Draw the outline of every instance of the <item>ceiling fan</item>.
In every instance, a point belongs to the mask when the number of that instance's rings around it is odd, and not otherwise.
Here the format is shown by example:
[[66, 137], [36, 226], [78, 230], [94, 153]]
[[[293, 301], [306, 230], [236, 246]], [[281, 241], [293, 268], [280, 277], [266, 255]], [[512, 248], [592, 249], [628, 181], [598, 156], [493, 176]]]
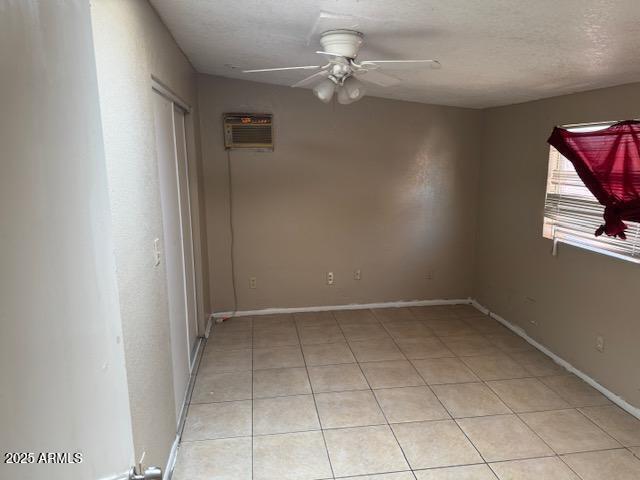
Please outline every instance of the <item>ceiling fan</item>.
[[314, 85], [313, 91], [317, 98], [326, 103], [330, 102], [336, 93], [339, 104], [350, 104], [364, 97], [367, 82], [384, 87], [396, 85], [402, 80], [381, 71], [400, 67], [415, 66], [427, 66], [433, 69], [438, 69], [442, 65], [436, 60], [368, 60], [357, 63], [356, 58], [364, 39], [364, 34], [358, 31], [346, 29], [327, 30], [321, 34], [320, 41], [323, 50], [315, 52], [328, 58], [328, 63], [324, 65], [315, 65], [243, 70], [243, 73], [256, 73], [295, 70], [317, 70], [313, 74], [294, 84], [293, 87], [298, 87]]

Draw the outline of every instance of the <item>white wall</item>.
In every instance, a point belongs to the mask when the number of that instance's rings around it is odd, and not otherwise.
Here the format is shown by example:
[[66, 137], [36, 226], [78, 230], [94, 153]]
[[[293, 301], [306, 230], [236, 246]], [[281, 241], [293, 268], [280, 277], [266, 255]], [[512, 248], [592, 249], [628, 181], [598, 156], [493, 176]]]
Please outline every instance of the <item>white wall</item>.
[[124, 470], [133, 463], [129, 409], [107, 187], [89, 9], [86, 1], [7, 0], [0, 2], [0, 173], [0, 452], [83, 452], [85, 461], [77, 465], [7, 465], [0, 463], [0, 478], [65, 480], [101, 478]]
[[[176, 435], [176, 408], [174, 398], [165, 264], [154, 267], [153, 242], [157, 238], [162, 242], [163, 236], [152, 97], [152, 74], [192, 106], [196, 105], [195, 72], [147, 0], [98, 0], [92, 3], [92, 14], [100, 100], [114, 233], [116, 257], [135, 447], [137, 457], [145, 451], [147, 464], [164, 465]], [[188, 118], [191, 149], [194, 153], [197, 134], [193, 124], [193, 114]], [[194, 218], [198, 218], [197, 183], [192, 186]], [[197, 155], [192, 155], [193, 177], [197, 174]]]
[[[476, 110], [428, 105], [369, 97], [351, 105], [323, 104], [308, 90], [200, 75], [199, 88], [203, 157], [211, 283], [211, 300], [217, 312], [231, 309], [233, 305], [230, 260], [229, 200], [227, 158], [223, 143], [222, 116], [225, 112], [273, 112], [275, 152], [231, 151], [233, 176], [235, 248], [239, 309], [328, 305], [422, 299], [467, 298], [472, 292], [474, 256], [475, 209], [482, 113]], [[336, 284], [327, 287], [325, 274], [333, 270]], [[257, 289], [249, 289], [249, 277], [257, 277]], [[362, 280], [354, 281], [353, 270], [361, 268]]]
[[[640, 408], [640, 379], [638, 375], [640, 327], [637, 298], [640, 285], [640, 265], [560, 244], [557, 258], [551, 255], [552, 241], [542, 238], [543, 211], [547, 176], [549, 146], [546, 141], [555, 125], [636, 118], [640, 116], [640, 83], [623, 86], [558, 97], [485, 111], [484, 153], [481, 172], [478, 244], [475, 295], [480, 302], [508, 320], [524, 328], [529, 335], [633, 405]], [[594, 348], [597, 334], [605, 337], [605, 350], [602, 354]]]

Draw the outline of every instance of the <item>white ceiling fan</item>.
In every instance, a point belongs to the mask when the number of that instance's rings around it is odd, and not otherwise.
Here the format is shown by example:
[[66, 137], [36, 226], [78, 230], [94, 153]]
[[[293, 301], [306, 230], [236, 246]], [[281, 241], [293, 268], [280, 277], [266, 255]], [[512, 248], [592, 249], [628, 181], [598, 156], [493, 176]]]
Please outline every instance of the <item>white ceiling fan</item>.
[[323, 50], [315, 52], [328, 58], [328, 63], [324, 65], [314, 65], [274, 68], [243, 70], [243, 73], [256, 73], [295, 70], [317, 70], [313, 74], [294, 84], [293, 87], [315, 85], [313, 89], [315, 95], [322, 101], [326, 103], [330, 102], [336, 92], [338, 103], [347, 104], [355, 102], [364, 96], [366, 82], [385, 87], [397, 85], [401, 80], [391, 75], [382, 72], [381, 70], [390, 70], [401, 67], [422, 67], [427, 66], [433, 69], [438, 69], [442, 65], [436, 60], [371, 60], [356, 62], [356, 58], [364, 39], [364, 34], [358, 31], [346, 29], [327, 30], [321, 34], [320, 41]]

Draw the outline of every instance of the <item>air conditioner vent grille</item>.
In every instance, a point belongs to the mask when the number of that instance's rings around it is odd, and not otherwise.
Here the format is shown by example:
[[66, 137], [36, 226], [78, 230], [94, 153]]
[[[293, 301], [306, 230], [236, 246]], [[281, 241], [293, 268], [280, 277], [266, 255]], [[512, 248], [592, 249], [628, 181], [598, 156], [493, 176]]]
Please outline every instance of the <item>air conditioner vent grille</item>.
[[224, 119], [225, 148], [230, 149], [244, 148], [267, 149], [273, 150], [272, 114], [225, 114]]

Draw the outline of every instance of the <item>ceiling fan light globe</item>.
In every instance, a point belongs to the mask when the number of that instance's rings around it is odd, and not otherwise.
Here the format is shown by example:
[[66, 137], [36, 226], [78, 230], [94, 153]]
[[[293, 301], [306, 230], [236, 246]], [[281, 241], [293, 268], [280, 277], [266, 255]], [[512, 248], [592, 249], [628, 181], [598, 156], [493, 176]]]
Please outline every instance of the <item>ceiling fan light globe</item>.
[[316, 97], [324, 103], [329, 103], [331, 100], [334, 94], [336, 86], [334, 82], [328, 79], [325, 79], [314, 87], [313, 91]]
[[351, 77], [345, 81], [343, 86], [338, 93], [338, 101], [343, 104], [352, 103], [361, 99], [366, 93], [364, 84], [355, 78]]

